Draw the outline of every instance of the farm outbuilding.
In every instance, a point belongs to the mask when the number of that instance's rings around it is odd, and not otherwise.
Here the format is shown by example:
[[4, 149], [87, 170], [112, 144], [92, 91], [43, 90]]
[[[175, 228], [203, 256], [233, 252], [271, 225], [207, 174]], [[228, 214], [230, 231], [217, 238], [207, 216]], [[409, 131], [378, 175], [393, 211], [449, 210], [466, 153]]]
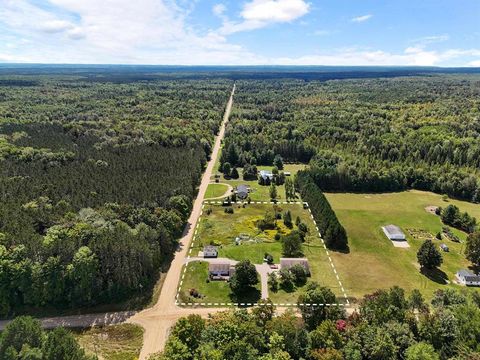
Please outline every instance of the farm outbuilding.
[[477, 275], [472, 272], [468, 270], [462, 269], [463, 270], [459, 270], [456, 274], [457, 280], [458, 280], [460, 284], [468, 286], [480, 286], [480, 275]]
[[212, 245], [208, 245], [203, 248], [203, 254], [204, 258], [216, 258], [218, 255], [218, 251], [216, 247]]
[[301, 265], [305, 270], [308, 274], [310, 274], [309, 263], [307, 258], [280, 258], [280, 268], [283, 269], [288, 269], [295, 265]]
[[387, 225], [382, 227], [383, 232], [384, 232], [388, 239], [395, 241], [405, 241], [406, 237], [402, 230], [397, 226], [395, 225]]

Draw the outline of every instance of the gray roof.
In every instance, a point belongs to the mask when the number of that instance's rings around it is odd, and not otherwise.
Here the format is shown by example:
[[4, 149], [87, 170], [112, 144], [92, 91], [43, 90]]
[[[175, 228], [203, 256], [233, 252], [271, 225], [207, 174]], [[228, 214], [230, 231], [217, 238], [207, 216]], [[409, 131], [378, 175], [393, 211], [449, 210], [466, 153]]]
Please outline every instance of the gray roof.
[[216, 246], [210, 245], [204, 246], [204, 251], [217, 251], [217, 250]]
[[400, 235], [405, 236], [405, 235], [399, 227], [395, 225], [387, 225], [382, 228], [388, 233], [388, 234], [392, 236], [396, 235]]
[[248, 189], [247, 185], [241, 184], [237, 186], [237, 192], [243, 192], [248, 193]]
[[457, 274], [459, 277], [463, 277], [468, 281], [480, 281], [480, 276], [478, 275], [476, 275], [472, 272], [468, 270], [462, 269], [458, 271]]
[[287, 269], [295, 265], [300, 265], [304, 267], [308, 272], [309, 270], [309, 263], [307, 258], [280, 258], [280, 266], [283, 268], [287, 268]]

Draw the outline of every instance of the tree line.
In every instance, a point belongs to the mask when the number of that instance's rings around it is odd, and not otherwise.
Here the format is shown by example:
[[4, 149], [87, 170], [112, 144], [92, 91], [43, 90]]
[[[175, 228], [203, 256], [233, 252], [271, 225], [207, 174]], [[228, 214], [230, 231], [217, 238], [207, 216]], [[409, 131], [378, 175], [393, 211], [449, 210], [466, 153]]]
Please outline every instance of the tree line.
[[420, 291], [414, 290], [407, 296], [402, 288], [395, 287], [370, 293], [360, 300], [359, 309], [348, 315], [341, 307], [303, 306], [304, 303], [336, 303], [335, 295], [328, 289], [312, 283], [299, 299], [300, 318], [291, 310], [275, 315], [276, 309], [269, 300], [262, 301], [262, 306], [255, 307], [249, 313], [245, 310], [231, 310], [213, 314], [207, 319], [192, 315], [178, 320], [171, 332], [163, 353], [153, 355], [149, 360], [198, 360], [202, 359], [217, 360], [227, 359], [238, 360], [361, 360], [371, 359], [412, 360], [477, 359], [480, 353], [480, 294], [476, 292], [463, 293], [452, 289], [436, 291], [430, 304], [425, 301]]
[[312, 179], [308, 170], [298, 171], [296, 178], [295, 177], [296, 187], [302, 196], [302, 199], [307, 202], [313, 216], [321, 233], [323, 239], [328, 248], [342, 250], [348, 250], [348, 241], [346, 232], [344, 228], [340, 223], [336, 215], [325, 196]]

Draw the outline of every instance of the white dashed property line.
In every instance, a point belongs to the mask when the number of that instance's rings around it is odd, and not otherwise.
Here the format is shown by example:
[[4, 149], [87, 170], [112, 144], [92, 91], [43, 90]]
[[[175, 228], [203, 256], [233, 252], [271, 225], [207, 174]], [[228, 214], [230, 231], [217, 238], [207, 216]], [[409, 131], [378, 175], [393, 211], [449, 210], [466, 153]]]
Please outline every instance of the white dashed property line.
[[[182, 276], [175, 299], [175, 305], [186, 306], [236, 306], [234, 307], [243, 306], [282, 306], [286, 307], [307, 306], [349, 306], [350, 304], [348, 297], [327, 249], [324, 239], [322, 237], [319, 229], [309, 206], [307, 202], [287, 202], [277, 202], [276, 203], [289, 204], [306, 205], [327, 255], [330, 263], [343, 294], [346, 304], [339, 303], [329, 304], [308, 304], [310, 303], [298, 304], [288, 303], [284, 304], [282, 303], [278, 304], [274, 303], [270, 304], [258, 303], [179, 303], [178, 300], [181, 290], [188, 263], [185, 265]], [[189, 250], [187, 259], [190, 259], [190, 254], [193, 249], [194, 243], [196, 239], [200, 222], [203, 215], [203, 211], [201, 211], [196, 226], [195, 232]], [[221, 204], [224, 202], [218, 201], [205, 201], [202, 205], [202, 210], [206, 204]], [[276, 202], [258, 201], [256, 202], [251, 202], [251, 204], [275, 204]], [[247, 204], [249, 203], [237, 202], [232, 202], [232, 204]]]

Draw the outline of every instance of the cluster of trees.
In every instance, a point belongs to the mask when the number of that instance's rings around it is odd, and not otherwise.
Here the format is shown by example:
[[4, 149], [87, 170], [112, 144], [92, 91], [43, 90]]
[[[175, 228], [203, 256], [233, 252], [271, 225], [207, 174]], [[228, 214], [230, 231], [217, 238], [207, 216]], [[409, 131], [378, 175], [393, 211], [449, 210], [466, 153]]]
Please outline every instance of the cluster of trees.
[[30, 317], [22, 316], [16, 318], [10, 323], [6, 327], [0, 336], [0, 359], [5, 360], [97, 360], [95, 356], [86, 355], [84, 351], [77, 342], [74, 336], [69, 332], [62, 328], [57, 328], [49, 332], [43, 331], [39, 321]]
[[110, 203], [96, 210], [90, 208], [82, 209], [77, 213], [60, 211], [59, 204], [53, 205], [45, 198], [26, 204], [24, 210], [35, 228], [46, 233], [23, 242], [14, 236], [2, 234], [0, 248], [0, 315], [5, 316], [28, 307], [54, 306], [58, 308], [85, 306], [122, 301], [139, 292], [143, 292], [152, 287], [158, 276], [159, 270], [168, 264], [177, 245], [177, 241], [190, 210], [190, 200], [184, 196], [171, 197], [167, 209], [137, 207]]
[[469, 215], [467, 212], [461, 213], [458, 207], [454, 205], [450, 204], [446, 208], [437, 210], [440, 214], [443, 223], [459, 229], [468, 233], [472, 233], [476, 228], [477, 224], [476, 223], [476, 218]]
[[346, 232], [344, 228], [340, 223], [336, 215], [325, 196], [317, 185], [313, 181], [309, 170], [299, 171], [295, 179], [297, 188], [299, 189], [303, 200], [307, 202], [318, 226], [325, 244], [331, 249], [344, 250], [342, 251], [348, 250], [348, 241]]
[[311, 163], [319, 168], [314, 179], [323, 191], [367, 191], [371, 192], [396, 191], [411, 188], [432, 191], [475, 202], [480, 201], [480, 187], [478, 171], [480, 167], [480, 146], [478, 142], [480, 131], [478, 116], [478, 77], [441, 75], [434, 77], [418, 77], [387, 79], [360, 79], [322, 82], [314, 81], [305, 82], [295, 79], [244, 81], [238, 84], [242, 91], [237, 94], [237, 109], [227, 129], [225, 143], [235, 148], [239, 167], [245, 164], [273, 165], [276, 154], [286, 161]]
[[395, 287], [388, 290], [379, 290], [364, 297], [360, 303], [359, 310], [349, 315], [339, 306], [309, 306], [308, 304], [330, 304], [336, 302], [335, 295], [328, 289], [312, 283], [298, 300], [298, 305], [302, 318], [297, 317], [292, 310], [275, 316], [275, 308], [269, 300], [251, 310], [232, 310], [213, 314], [206, 321], [196, 314], [180, 319], [173, 328], [163, 353], [151, 356], [151, 360], [198, 360], [202, 359], [217, 360], [227, 359], [238, 360], [350, 360], [385, 359], [412, 360], [477, 359], [480, 354], [480, 294], [476, 292], [462, 293], [455, 290], [437, 290], [430, 305], [426, 303], [418, 290], [414, 290], [408, 297], [402, 289]]
[[132, 297], [147, 296], [162, 267], [167, 266], [177, 245], [176, 241], [190, 212], [191, 202], [220, 124], [232, 82], [224, 80], [158, 80], [147, 83], [124, 79], [114, 85], [106, 80], [91, 82], [87, 78], [62, 76], [33, 76], [35, 82], [12, 87], [10, 83], [0, 83], [0, 93], [2, 97], [0, 139], [0, 316], [7, 316], [40, 307], [76, 307], [123, 301]]

